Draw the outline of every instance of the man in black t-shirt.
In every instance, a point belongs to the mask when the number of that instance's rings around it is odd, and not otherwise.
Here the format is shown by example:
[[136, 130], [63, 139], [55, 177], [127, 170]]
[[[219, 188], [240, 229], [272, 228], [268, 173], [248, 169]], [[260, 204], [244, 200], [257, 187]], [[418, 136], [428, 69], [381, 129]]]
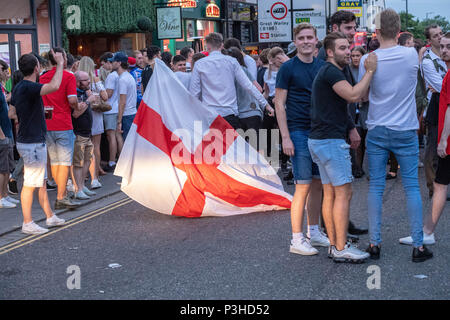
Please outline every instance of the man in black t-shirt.
[[[46, 84], [41, 84], [36, 81], [40, 70], [39, 62], [33, 54], [25, 54], [18, 61], [19, 69], [25, 78], [15, 86], [12, 94], [11, 103], [16, 109], [19, 124], [19, 128], [16, 145], [19, 153], [24, 161], [24, 181], [21, 196], [21, 202], [23, 215], [24, 219], [22, 227], [22, 232], [28, 234], [40, 234], [48, 232], [48, 229], [41, 227], [32, 221], [32, 211], [33, 195], [35, 188], [39, 188], [39, 198], [41, 206], [44, 211], [47, 218], [46, 223], [48, 227], [57, 226], [64, 224], [65, 220], [59, 218], [53, 213], [49, 203], [46, 185], [47, 151], [45, 136], [47, 129], [44, 114], [44, 108], [41, 96], [49, 94], [58, 90], [60, 86], [62, 79], [64, 64], [64, 58], [61, 52], [55, 53], [51, 51], [57, 63], [56, 71], [51, 81]], [[45, 116], [50, 119], [53, 111], [48, 111]]]
[[90, 105], [91, 102], [99, 102], [100, 96], [94, 96], [90, 90], [90, 80], [89, 75], [85, 72], [79, 71], [75, 73], [77, 85], [77, 96], [81, 109], [72, 111], [72, 123], [76, 137], [74, 146], [73, 165], [73, 172], [75, 183], [75, 198], [82, 200], [89, 199], [91, 195], [95, 195], [95, 193], [87, 188], [84, 183], [84, 179], [87, 175], [92, 157], [93, 153], [93, 144], [91, 140], [92, 121], [92, 113]]
[[[330, 243], [329, 255], [336, 262], [362, 262], [370, 256], [347, 242], [347, 233], [349, 217], [349, 209], [352, 192], [351, 185], [353, 178], [349, 151], [350, 147], [354, 149], [358, 147], [360, 140], [353, 122], [348, 116], [347, 103], [359, 101], [368, 88], [377, 64], [376, 54], [372, 54], [366, 59], [365, 66], [367, 71], [363, 78], [357, 85], [353, 86], [347, 81], [343, 70], [350, 62], [350, 45], [345, 35], [341, 33], [331, 33], [324, 40], [324, 46], [328, 57], [327, 62], [318, 73], [313, 83], [311, 103], [311, 130], [308, 141], [308, 145], [313, 161], [318, 165], [324, 191], [323, 204], [323, 215]], [[346, 142], [348, 135], [351, 145]]]
[[144, 69], [142, 73], [142, 77], [143, 95], [145, 91], [149, 81], [153, 73], [154, 61], [155, 57], [161, 59], [161, 49], [157, 46], [151, 45], [147, 50], [147, 54], [146, 61], [147, 65]]

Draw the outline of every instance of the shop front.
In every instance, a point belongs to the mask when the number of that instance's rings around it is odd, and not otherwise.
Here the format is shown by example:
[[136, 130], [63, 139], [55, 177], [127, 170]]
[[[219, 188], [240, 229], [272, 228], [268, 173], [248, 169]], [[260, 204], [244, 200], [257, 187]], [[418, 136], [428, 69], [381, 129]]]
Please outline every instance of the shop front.
[[160, 44], [163, 51], [168, 51], [174, 54], [178, 54], [179, 50], [186, 46], [193, 47], [194, 44], [201, 43], [197, 50], [202, 47], [205, 48], [204, 39], [210, 32], [218, 32], [222, 33], [223, 30], [221, 17], [222, 15], [221, 2], [224, 0], [193, 0], [189, 1], [181, 0], [169, 0], [165, 2], [167, 7], [172, 7], [177, 6], [181, 7], [181, 17], [182, 15], [181, 25], [182, 33], [180, 38], [176, 39], [162, 39]]
[[[63, 42], [65, 47], [74, 55], [89, 56], [96, 60], [105, 52], [109, 51], [114, 52], [119, 51], [123, 51], [130, 55], [136, 50], [142, 49], [152, 44], [155, 21], [155, 13], [153, 5], [153, 1], [145, 0], [130, 0], [126, 1], [120, 0], [61, 0], [62, 23], [63, 29]], [[75, 20], [78, 14], [81, 18], [80, 21]]]
[[226, 21], [227, 29], [227, 36], [236, 38], [240, 40], [244, 50], [252, 54], [256, 54], [258, 49], [258, 36], [257, 11], [258, 13], [257, 4], [257, 0], [229, 0], [227, 8], [227, 17]]
[[18, 69], [18, 60], [21, 55], [32, 52], [40, 53], [47, 52], [53, 46], [61, 45], [61, 31], [60, 20], [59, 1], [55, 0], [15, 0], [2, 3], [2, 8], [0, 12], [0, 59], [6, 61], [10, 67], [12, 72]]

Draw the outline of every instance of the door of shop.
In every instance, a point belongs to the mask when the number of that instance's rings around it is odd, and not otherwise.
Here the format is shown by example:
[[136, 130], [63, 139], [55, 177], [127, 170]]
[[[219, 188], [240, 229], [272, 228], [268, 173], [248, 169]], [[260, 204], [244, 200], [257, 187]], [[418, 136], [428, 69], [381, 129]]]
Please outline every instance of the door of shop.
[[35, 30], [0, 30], [0, 59], [4, 60], [10, 67], [12, 72], [18, 70], [18, 61], [21, 55], [32, 52], [38, 52], [37, 43], [37, 36]]

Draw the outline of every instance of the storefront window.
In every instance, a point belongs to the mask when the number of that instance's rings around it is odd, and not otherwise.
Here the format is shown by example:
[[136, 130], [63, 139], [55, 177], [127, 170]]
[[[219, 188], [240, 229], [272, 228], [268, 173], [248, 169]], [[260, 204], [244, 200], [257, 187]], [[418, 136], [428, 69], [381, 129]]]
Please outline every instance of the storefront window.
[[197, 20], [197, 36], [200, 36], [205, 37], [209, 34], [213, 32], [214, 32], [214, 28], [215, 22], [213, 21], [201, 20]]
[[[16, 0], [12, 1], [2, 1], [1, 5], [0, 16], [0, 24], [17, 25], [29, 25], [33, 23], [31, 13], [30, 0]], [[34, 0], [37, 7], [45, 0]]]

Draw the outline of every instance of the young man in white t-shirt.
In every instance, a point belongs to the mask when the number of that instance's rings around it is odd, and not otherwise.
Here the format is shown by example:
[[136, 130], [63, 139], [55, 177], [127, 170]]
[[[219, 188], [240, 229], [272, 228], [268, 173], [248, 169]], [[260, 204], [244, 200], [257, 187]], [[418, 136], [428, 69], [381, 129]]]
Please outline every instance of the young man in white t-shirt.
[[[370, 244], [367, 250], [373, 259], [378, 259], [380, 255], [381, 233], [382, 200], [385, 187], [385, 170], [389, 152], [393, 152], [400, 166], [402, 181], [405, 191], [414, 249], [413, 248], [412, 262], [421, 262], [432, 258], [432, 253], [423, 244], [422, 202], [418, 178], [419, 150], [417, 132], [419, 125], [416, 112], [415, 91], [419, 66], [419, 59], [416, 49], [397, 45], [397, 36], [400, 31], [401, 24], [399, 15], [393, 9], [387, 9], [378, 14], [376, 18], [376, 35], [380, 42], [380, 48], [375, 51], [378, 58], [378, 68], [374, 75], [369, 91], [369, 108], [367, 124], [368, 129], [367, 140], [367, 150], [369, 163], [370, 183], [368, 198], [368, 204]], [[368, 55], [361, 59], [359, 74], [360, 79], [365, 75], [364, 62]]]
[[118, 104], [117, 127], [117, 131], [122, 133], [123, 140], [125, 140], [133, 122], [136, 113], [137, 93], [135, 80], [128, 71], [128, 58], [125, 54], [121, 53], [122, 55], [113, 62], [113, 69], [116, 69], [119, 76], [118, 85], [118, 91], [119, 97]]

